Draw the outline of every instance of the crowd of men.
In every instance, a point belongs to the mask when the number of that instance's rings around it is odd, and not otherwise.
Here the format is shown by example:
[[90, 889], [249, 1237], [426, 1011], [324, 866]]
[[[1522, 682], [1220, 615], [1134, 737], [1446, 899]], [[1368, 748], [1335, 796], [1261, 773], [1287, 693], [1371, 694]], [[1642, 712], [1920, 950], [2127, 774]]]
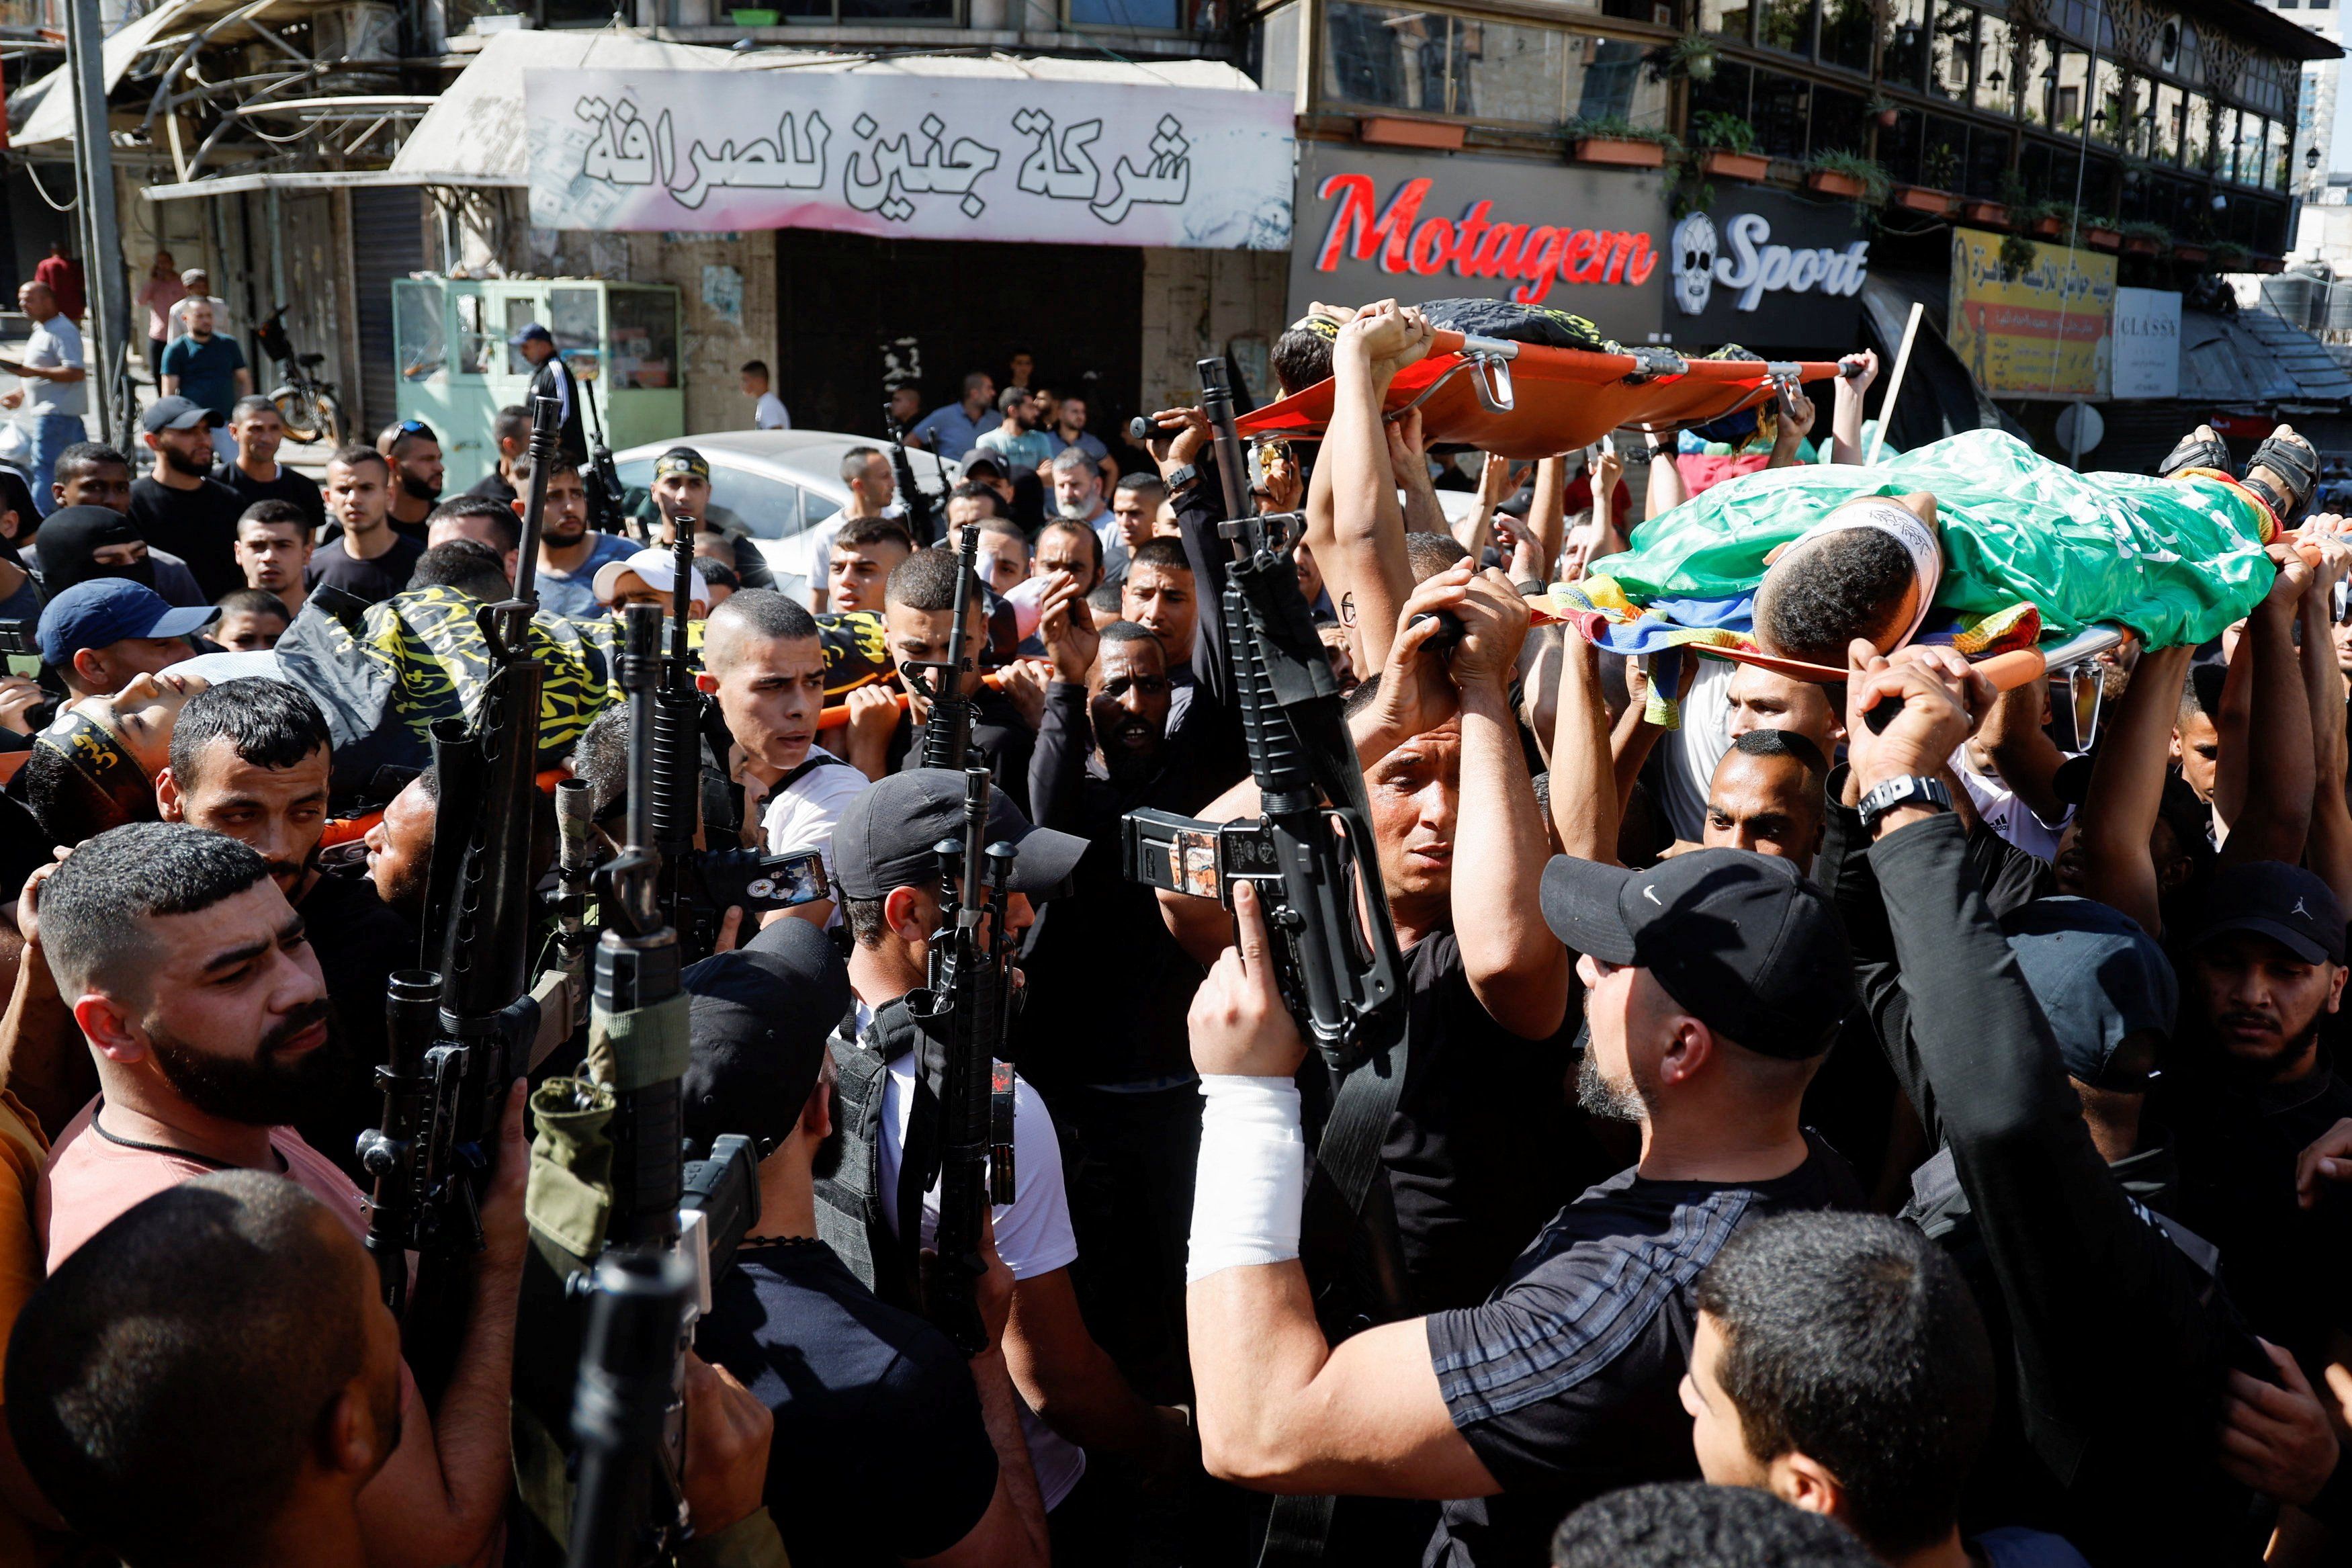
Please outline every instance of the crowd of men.
[[[1474, 1565], [2325, 1563], [2352, 1552], [2352, 1084], [2337, 1073], [2352, 870], [2351, 525], [2313, 514], [2271, 549], [2259, 603], [2215, 643], [2116, 653], [2095, 731], [2063, 680], [2000, 689], [1957, 652], [1885, 631], [1868, 572], [1774, 567], [1757, 614], [1841, 627], [1843, 680], [1815, 683], [1761, 665], [1622, 658], [1530, 607], [1627, 539], [1738, 469], [1857, 460], [1874, 356], [1837, 384], [1823, 447], [1800, 391], [1721, 454], [1670, 434], [1532, 465], [1434, 454], [1380, 399], [1428, 327], [1389, 306], [1285, 334], [1277, 374], [1336, 383], [1324, 438], [1252, 455], [1251, 505], [1307, 517], [1295, 564], [1360, 766], [1370, 839], [1353, 847], [1403, 958], [1372, 1100], [1307, 1046], [1265, 882], [1235, 880], [1223, 905], [1139, 883], [1124, 825], [1139, 809], [1225, 822], [1258, 814], [1228, 640], [1226, 489], [1202, 409], [1170, 409], [1129, 467], [1022, 362], [932, 412], [898, 388], [894, 425], [959, 468], [933, 493], [887, 441], [853, 448], [796, 578], [712, 500], [709, 463], [681, 443], [602, 532], [593, 470], [567, 444], [535, 458], [522, 409], [499, 416], [496, 468], [450, 495], [437, 433], [412, 420], [331, 453], [321, 485], [280, 462], [283, 422], [213, 354], [200, 279], [142, 300], [181, 314], [133, 453], [75, 440], [0, 490], [0, 620], [20, 630], [0, 699], [0, 871], [17, 896], [0, 921], [0, 1562], [395, 1565], [556, 1560], [510, 1413], [561, 1304], [524, 1290], [547, 1138], [515, 1086], [479, 1195], [482, 1248], [450, 1364], [419, 1370], [380, 1293], [359, 1135], [381, 1121], [387, 983], [430, 951], [438, 770], [344, 783], [345, 706], [315, 682], [320, 618], [492, 604], [513, 593], [534, 492], [538, 622], [575, 640], [640, 603], [673, 607], [681, 528], [705, 726], [704, 840], [823, 858], [824, 898], [727, 921], [688, 970], [687, 1141], [751, 1140], [761, 1203], [684, 1363], [681, 1488], [700, 1563], [1004, 1565], [1265, 1562]], [[940, 665], [957, 645], [1009, 868], [1003, 940], [1018, 941], [1009, 1202], [994, 1205], [974, 1355], [926, 1316], [943, 1073], [919, 1025], [944, 925], [939, 842], [961, 833], [964, 778], [920, 764], [931, 695], [895, 668]], [[625, 836], [629, 718], [607, 690], [568, 755], [608, 859]], [[743, 372], [763, 426], [786, 418], [757, 363]], [[836, 679], [862, 644], [879, 679]]]

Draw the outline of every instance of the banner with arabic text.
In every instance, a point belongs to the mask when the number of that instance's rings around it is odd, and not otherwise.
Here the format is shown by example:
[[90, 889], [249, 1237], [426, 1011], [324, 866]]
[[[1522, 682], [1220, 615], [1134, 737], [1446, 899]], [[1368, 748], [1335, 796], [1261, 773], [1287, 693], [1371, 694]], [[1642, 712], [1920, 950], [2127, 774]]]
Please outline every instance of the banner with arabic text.
[[712, 231], [803, 227], [898, 237], [1283, 250], [1290, 244], [1294, 142], [1291, 99], [1285, 93], [992, 77], [926, 77], [896, 72], [790, 70], [636, 71], [548, 69], [524, 72], [531, 221], [536, 226], [608, 231]]
[[1960, 228], [1954, 233], [1947, 339], [1982, 389], [1996, 395], [2043, 400], [2107, 397], [2113, 345], [2109, 329], [2116, 293], [2116, 260], [2111, 256], [2033, 241], [2032, 264], [2018, 269], [2003, 265], [2000, 236]]

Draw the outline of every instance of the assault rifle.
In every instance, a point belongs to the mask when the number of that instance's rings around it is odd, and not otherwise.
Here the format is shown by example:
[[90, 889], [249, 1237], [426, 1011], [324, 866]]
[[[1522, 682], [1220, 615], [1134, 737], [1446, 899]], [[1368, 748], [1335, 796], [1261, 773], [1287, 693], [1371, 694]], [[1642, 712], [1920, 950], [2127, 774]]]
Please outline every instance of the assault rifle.
[[1402, 966], [1370, 837], [1368, 799], [1335, 680], [1297, 584], [1292, 556], [1305, 526], [1302, 513], [1251, 514], [1225, 362], [1216, 358], [1199, 361], [1228, 519], [1218, 526], [1234, 553], [1219, 605], [1231, 685], [1263, 810], [1257, 818], [1214, 824], [1158, 810], [1131, 811], [1122, 821], [1122, 856], [1129, 879], [1179, 893], [1216, 898], [1229, 909], [1237, 882], [1255, 882], [1272, 936], [1276, 974], [1286, 1001], [1332, 1071], [1346, 1075], [1364, 1059], [1368, 1033], [1401, 1007]]
[[[423, 1387], [438, 1397], [470, 1313], [472, 1261], [483, 1244], [478, 1205], [509, 1084], [526, 1072], [541, 1034], [541, 1007], [530, 984], [533, 876], [530, 866], [544, 671], [530, 645], [535, 567], [558, 422], [558, 402], [540, 397], [534, 407], [531, 478], [518, 549], [514, 595], [477, 613], [492, 669], [476, 721], [443, 720], [432, 731], [439, 792], [422, 966], [393, 974], [387, 998], [391, 1060], [377, 1072], [385, 1097], [383, 1123], [360, 1136], [357, 1154], [374, 1183], [367, 1247], [376, 1260], [384, 1300], [402, 1320], [404, 1349]], [[418, 1254], [415, 1292], [409, 1296], [407, 1252]]]
[[963, 676], [974, 667], [967, 637], [972, 591], [977, 583], [976, 556], [979, 529], [968, 526], [961, 533], [958, 548], [959, 564], [946, 659], [935, 661], [905, 660], [898, 668], [908, 687], [925, 697], [929, 710], [921, 743], [920, 765], [929, 768], [962, 769], [970, 745], [974, 714], [974, 700], [964, 691]]
[[908, 1000], [911, 1018], [943, 1047], [937, 1150], [940, 1215], [935, 1241], [936, 1260], [923, 1292], [927, 1314], [967, 1356], [987, 1349], [988, 1334], [977, 1304], [976, 1285], [987, 1270], [982, 1242], [987, 1205], [1010, 1204], [1015, 1192], [1013, 1070], [998, 1061], [1009, 1023], [1012, 948], [1006, 912], [1015, 852], [1011, 843], [986, 841], [992, 779], [986, 766], [966, 767], [962, 832], [937, 843], [942, 883], [940, 927], [930, 939], [930, 987]]
[[694, 840], [704, 821], [703, 742], [709, 735], [721, 762], [730, 743], [710, 699], [698, 689], [688, 632], [696, 518], [679, 514], [670, 547], [675, 579], [667, 654], [658, 658], [659, 673], [653, 696], [651, 842], [658, 858], [657, 901], [666, 921], [677, 933], [689, 962], [713, 952], [720, 921], [730, 906], [757, 913], [830, 897], [820, 852], [770, 857], [750, 847], [698, 850]]
[[[918, 484], [905, 442], [906, 426], [888, 412], [887, 404], [884, 416], [887, 431], [893, 444], [893, 465], [898, 491], [905, 510], [904, 518], [919, 549], [929, 547], [939, 540], [934, 500]], [[946, 478], [944, 467], [933, 455], [942, 480]], [[820, 572], [825, 563], [818, 563]]]
[[625, 508], [625, 493], [606, 440], [594, 393], [595, 366], [592, 358], [585, 376], [573, 371], [574, 385], [581, 390], [590, 428], [590, 468], [585, 488], [591, 529], [625, 538], [631, 533]]
[[[601, 1552], [600, 1563], [656, 1562], [672, 1554], [692, 1528], [683, 1494], [683, 1368], [696, 1321], [711, 1307], [710, 1289], [759, 1215], [756, 1153], [749, 1138], [719, 1137], [704, 1161], [685, 1160], [681, 1079], [688, 1058], [688, 1008], [678, 934], [660, 906], [660, 848], [653, 821], [660, 723], [660, 610], [634, 605], [625, 613], [626, 642], [617, 672], [631, 714], [625, 844], [605, 872], [605, 929], [597, 942], [588, 1069], [596, 1085], [612, 1096], [613, 1198], [605, 1258], [596, 1272], [575, 1429], [583, 1454], [572, 1551]], [[652, 1463], [623, 1464], [631, 1428], [643, 1429], [658, 1415], [658, 1439], [641, 1454]], [[680, 1277], [690, 1286], [682, 1307], [656, 1309], [641, 1297], [669, 1294]], [[660, 1387], [646, 1366], [659, 1360]]]

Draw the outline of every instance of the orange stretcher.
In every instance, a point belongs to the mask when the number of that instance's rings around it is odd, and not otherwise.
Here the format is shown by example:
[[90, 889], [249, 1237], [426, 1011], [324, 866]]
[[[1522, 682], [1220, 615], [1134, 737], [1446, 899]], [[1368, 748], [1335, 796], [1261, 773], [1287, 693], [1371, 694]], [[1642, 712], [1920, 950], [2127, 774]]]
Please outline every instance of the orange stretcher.
[[[1836, 363], [1691, 359], [1665, 348], [1643, 347], [1614, 354], [1540, 346], [1442, 330], [1435, 332], [1430, 354], [1396, 375], [1384, 404], [1391, 421], [1419, 407], [1427, 443], [1466, 446], [1516, 459], [1541, 458], [1583, 447], [1622, 426], [1679, 426], [1702, 423], [1755, 406], [1781, 386], [1838, 378], [1855, 370]], [[1237, 420], [1241, 436], [1318, 437], [1329, 421], [1335, 397], [1328, 379]]]

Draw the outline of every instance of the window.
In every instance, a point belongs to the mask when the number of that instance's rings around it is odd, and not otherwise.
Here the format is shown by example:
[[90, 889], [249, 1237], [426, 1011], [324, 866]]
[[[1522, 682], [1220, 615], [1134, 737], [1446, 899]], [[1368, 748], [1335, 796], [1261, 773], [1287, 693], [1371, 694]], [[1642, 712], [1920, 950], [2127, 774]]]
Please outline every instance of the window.
[[598, 317], [598, 290], [593, 288], [561, 287], [549, 289], [547, 322], [558, 351], [570, 365], [596, 362], [602, 346]]
[[2187, 97], [2185, 115], [2187, 132], [2181, 162], [2191, 169], [2211, 172], [2215, 161], [2215, 142], [2214, 123], [2216, 106], [2201, 94], [2191, 94]]
[[2286, 125], [2282, 121], [2269, 121], [2266, 137], [2267, 155], [2267, 178], [2264, 182], [2271, 190], [2287, 191], [2291, 181], [2290, 164], [2291, 139]]
[[538, 301], [533, 297], [509, 297], [505, 305], [505, 329], [500, 338], [509, 344], [506, 350], [506, 373], [510, 375], [528, 376], [533, 374], [534, 368], [511, 343], [514, 334], [525, 326], [541, 319]]
[[2252, 185], [2260, 184], [2264, 134], [2262, 118], [2251, 113], [2240, 112], [2232, 177], [2240, 184]]
[[1888, 7], [1889, 37], [1881, 64], [1881, 75], [1886, 81], [1916, 89], [1922, 88], [1929, 52], [1927, 0], [1891, 0]]
[[1866, 101], [1863, 95], [1819, 86], [1812, 89], [1809, 153], [1815, 154], [1835, 151], [1860, 153], [1864, 149], [1869, 122]]
[[2186, 97], [2181, 89], [2169, 82], [2155, 83], [2152, 109], [2150, 156], [2161, 162], [2174, 163], [2180, 163], [2187, 142]]
[[457, 328], [457, 353], [453, 368], [456, 374], [478, 376], [489, 373], [494, 346], [493, 335], [485, 300], [478, 289], [460, 288], [453, 292], [451, 301]]
[[1758, 39], [1760, 45], [1798, 54], [1810, 55], [1812, 49], [1813, 0], [1760, 0]]
[[1801, 159], [1806, 156], [1807, 126], [1810, 110], [1809, 83], [1785, 73], [1767, 71], [1760, 76], [1756, 86], [1752, 121], [1760, 152], [1780, 158]]
[[1979, 126], [1970, 129], [1965, 174], [1958, 189], [1965, 195], [1984, 200], [1998, 200], [2009, 165], [2011, 138], [2011, 133]]
[[[1067, 0], [1068, 21], [1075, 26], [1161, 32], [1189, 31], [1192, 28], [1198, 6], [1191, 0]], [[952, 6], [948, 7], [944, 19], [952, 19]]]
[[440, 374], [446, 366], [446, 346], [443, 316], [442, 287], [439, 281], [399, 279], [393, 281], [396, 347], [400, 376], [406, 381], [424, 381]]
[[2238, 110], [2216, 104], [2214, 108], [2211, 171], [2217, 179], [2227, 180], [2234, 177]]
[[1743, 41], [1748, 37], [1753, 6], [1746, 0], [1699, 0], [1697, 26], [1701, 31]]
[[2125, 79], [2105, 58], [2092, 61], [2095, 72], [2091, 83], [2092, 117], [2089, 132], [2092, 139], [2114, 146], [2122, 145], [2125, 133]]
[[1869, 71], [1875, 28], [1874, 9], [1868, 0], [1823, 0], [1820, 29], [1819, 57], [1823, 63], [1863, 73]]
[[2018, 79], [2021, 74], [2014, 58], [2015, 35], [2011, 23], [2004, 18], [1987, 14], [1979, 20], [1975, 107], [1990, 113], [2014, 115], [2016, 96], [2023, 83]]
[[780, 540], [798, 531], [805, 524], [802, 488], [762, 473], [730, 467], [723, 460], [712, 465], [711, 505], [734, 511], [755, 539]]
[[1744, 121], [1749, 118], [1749, 94], [1755, 69], [1748, 65], [1727, 59], [1720, 61], [1709, 81], [1691, 83], [1689, 109], [1692, 116], [1713, 112], [1727, 114]]
[[613, 336], [612, 349], [613, 384], [615, 389], [667, 389], [679, 385], [677, 353], [676, 297], [666, 289], [614, 288], [609, 295]]
[[1644, 45], [1554, 29], [1334, 0], [1328, 12], [1323, 93], [1331, 101], [1360, 106], [1479, 117], [1483, 121], [1556, 126], [1571, 118], [1617, 116], [1642, 126], [1664, 124], [1669, 89], [1644, 68]]
[[2053, 89], [2056, 75], [2053, 54], [2049, 40], [2040, 35], [2022, 33], [2021, 46], [2014, 53], [2014, 68], [2020, 74], [2017, 89], [2017, 116], [2027, 125], [2047, 125], [2052, 123]]
[[1975, 45], [1976, 11], [1965, 6], [1945, 4], [1938, 6], [1933, 28], [1928, 88], [1933, 94], [1966, 104], [1969, 100]]

